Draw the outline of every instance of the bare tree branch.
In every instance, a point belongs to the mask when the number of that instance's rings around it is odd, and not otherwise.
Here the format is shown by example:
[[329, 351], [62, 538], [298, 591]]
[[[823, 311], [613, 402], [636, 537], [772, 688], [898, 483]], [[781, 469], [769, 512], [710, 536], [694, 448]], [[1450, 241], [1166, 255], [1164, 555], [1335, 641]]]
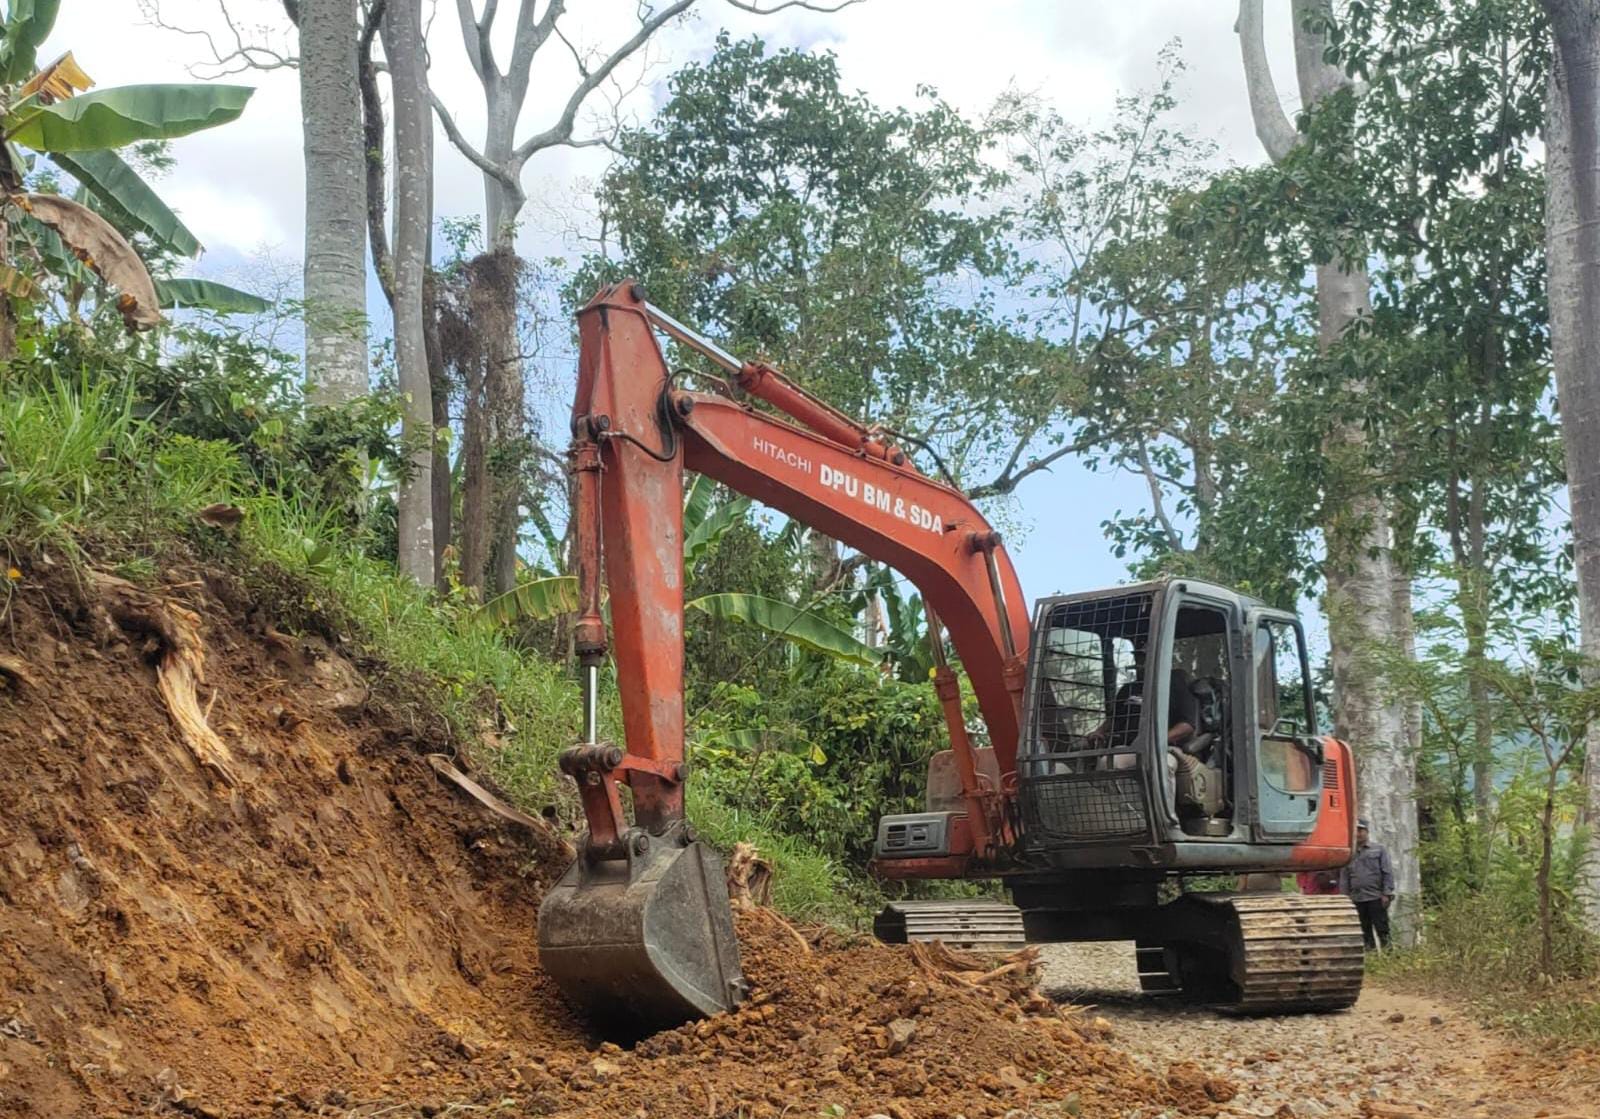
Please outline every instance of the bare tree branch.
[[570, 97], [558, 121], [551, 127], [530, 137], [513, 151], [513, 160], [518, 168], [536, 151], [570, 142], [577, 114], [586, 98], [625, 60], [641, 47], [659, 28], [691, 7], [696, 0], [675, 0], [660, 11], [643, 18], [636, 33], [618, 48], [601, 64], [580, 81]]
[[[184, 26], [168, 22], [163, 14], [160, 0], [139, 0], [141, 14], [151, 26], [203, 41], [212, 58], [187, 68], [193, 75], [209, 80], [250, 70], [269, 70], [298, 67], [298, 58], [286, 49], [255, 41], [247, 32], [266, 32], [266, 26], [247, 28], [239, 23], [230, 9], [228, 0], [216, 0], [231, 47], [209, 29]], [[295, 0], [282, 0], [291, 23], [298, 24], [298, 6]]]
[[535, 0], [524, 0], [520, 8], [507, 79], [512, 84], [514, 99], [520, 105], [526, 93], [533, 58], [555, 30], [557, 21], [565, 10], [564, 0], [550, 0], [542, 17], [534, 20]]
[[[520, 186], [518, 178], [483, 155], [463, 134], [439, 96], [430, 87], [429, 96], [434, 111], [453, 146], [480, 170], [514, 189]], [[388, 68], [379, 62], [374, 67], [381, 72]]]
[[[1037, 472], [1048, 469], [1057, 461], [1069, 455], [1082, 452], [1097, 444], [1101, 439], [1085, 439], [1062, 445], [1049, 453], [1032, 460], [1019, 469], [1008, 468], [991, 480], [968, 490], [967, 495], [973, 499], [1009, 494], [1027, 477]], [[1013, 456], [1013, 463], [1021, 458], [1019, 453]]]
[[495, 15], [496, 0], [490, 0], [481, 19], [474, 11], [472, 0], [457, 0], [457, 8], [465, 49], [474, 71], [482, 81], [489, 82], [491, 74], [498, 75], [493, 66], [489, 32]]
[[1163, 494], [1160, 481], [1152, 465], [1146, 443], [1141, 438], [1137, 445], [1137, 459], [1147, 482], [1152, 502], [1153, 512], [1165, 535], [1172, 550], [1180, 553], [1186, 550], [1165, 509]]
[[373, 47], [388, 0], [372, 0], [365, 10], [364, 21], [358, 40], [358, 82], [362, 106], [367, 221], [369, 246], [374, 270], [386, 299], [392, 308], [395, 301], [393, 266], [388, 240], [385, 192], [385, 170], [384, 147], [385, 121], [376, 78], [378, 69], [373, 56]]
[[729, 5], [740, 10], [759, 15], [770, 15], [792, 8], [822, 13], [833, 13], [863, 1], [861, 0], [840, 0], [832, 5], [815, 3], [810, 0], [782, 0], [769, 6], [760, 5], [759, 0], [725, 0]]
[[1250, 105], [1256, 133], [1272, 162], [1282, 162], [1299, 141], [1299, 135], [1282, 107], [1265, 52], [1262, 11], [1262, 0], [1240, 0], [1239, 13], [1235, 28], [1239, 36]]

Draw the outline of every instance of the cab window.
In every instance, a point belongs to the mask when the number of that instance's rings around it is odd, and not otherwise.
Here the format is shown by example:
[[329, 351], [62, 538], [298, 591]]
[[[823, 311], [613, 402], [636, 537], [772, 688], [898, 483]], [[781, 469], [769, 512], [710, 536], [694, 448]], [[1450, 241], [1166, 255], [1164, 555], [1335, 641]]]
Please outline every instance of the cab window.
[[1275, 787], [1289, 793], [1312, 792], [1319, 787], [1320, 773], [1312, 755], [1297, 741], [1315, 735], [1311, 693], [1306, 671], [1303, 636], [1297, 623], [1274, 619], [1262, 621], [1255, 634], [1254, 663], [1257, 686], [1259, 760], [1262, 776]]

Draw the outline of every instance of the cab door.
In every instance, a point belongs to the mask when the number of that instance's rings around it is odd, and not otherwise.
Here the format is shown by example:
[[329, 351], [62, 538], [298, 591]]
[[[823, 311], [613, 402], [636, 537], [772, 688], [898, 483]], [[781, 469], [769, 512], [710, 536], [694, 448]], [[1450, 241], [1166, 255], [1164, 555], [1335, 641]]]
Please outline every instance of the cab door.
[[1250, 617], [1251, 680], [1254, 719], [1252, 759], [1255, 839], [1267, 842], [1297, 842], [1309, 836], [1315, 827], [1321, 797], [1323, 774], [1323, 750], [1317, 734], [1304, 634], [1300, 623], [1291, 615], [1270, 611], [1252, 611]]

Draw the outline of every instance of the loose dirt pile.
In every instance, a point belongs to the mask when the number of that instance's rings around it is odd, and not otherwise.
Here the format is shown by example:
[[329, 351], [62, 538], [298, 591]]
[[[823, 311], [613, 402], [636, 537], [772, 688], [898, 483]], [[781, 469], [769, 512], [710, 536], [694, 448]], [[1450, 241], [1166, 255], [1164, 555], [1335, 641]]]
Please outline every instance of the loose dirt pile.
[[515, 1115], [744, 1117], [884, 1114], [890, 1116], [1112, 1115], [1214, 1112], [1232, 1086], [1180, 1065], [1162, 1074], [1142, 1069], [1100, 1039], [1103, 1023], [1064, 1015], [1034, 992], [1030, 957], [1004, 964], [798, 933], [764, 909], [741, 913], [740, 930], [754, 996], [739, 1013], [655, 1036], [628, 1053], [589, 1037], [538, 970], [534, 921], [542, 888], [559, 869], [560, 853], [443, 782], [422, 755], [436, 746], [371, 698], [358, 670], [320, 637], [287, 637], [252, 613], [229, 579], [195, 571], [150, 594], [117, 582], [56, 580], [12, 597], [0, 643], [0, 1115], [444, 1115], [475, 1107]]

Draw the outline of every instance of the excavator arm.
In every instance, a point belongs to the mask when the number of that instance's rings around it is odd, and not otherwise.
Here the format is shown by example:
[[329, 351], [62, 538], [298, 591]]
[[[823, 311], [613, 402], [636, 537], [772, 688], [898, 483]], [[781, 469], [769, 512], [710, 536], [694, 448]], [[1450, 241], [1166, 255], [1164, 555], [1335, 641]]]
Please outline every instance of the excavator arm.
[[[1015, 768], [1029, 620], [1021, 588], [998, 534], [960, 491], [919, 473], [881, 432], [860, 425], [762, 365], [740, 362], [646, 302], [637, 284], [625, 283], [602, 290], [579, 315], [579, 382], [572, 413], [575, 535], [581, 604], [575, 635], [585, 690], [585, 741], [563, 753], [562, 768], [577, 781], [588, 829], [576, 862], [541, 911], [541, 953], [545, 967], [583, 1010], [615, 1021], [644, 1015], [654, 1025], [732, 1006], [741, 991], [724, 886], [715, 856], [695, 842], [684, 821], [685, 756], [682, 514], [685, 470], [703, 473], [898, 570], [920, 589], [929, 612], [939, 691], [967, 803], [971, 861], [988, 861], [1014, 839], [999, 793], [979, 776], [961, 714], [956, 676], [944, 661], [938, 625], [946, 626], [984, 715], [1003, 784]], [[745, 392], [787, 413], [787, 421], [722, 393], [689, 392], [677, 386], [656, 340], [658, 328], [707, 355]], [[617, 668], [626, 750], [597, 742], [594, 711], [598, 668], [609, 651]], [[624, 817], [619, 784], [631, 790], [634, 823]], [[601, 581], [609, 588], [610, 641], [601, 608]]]

